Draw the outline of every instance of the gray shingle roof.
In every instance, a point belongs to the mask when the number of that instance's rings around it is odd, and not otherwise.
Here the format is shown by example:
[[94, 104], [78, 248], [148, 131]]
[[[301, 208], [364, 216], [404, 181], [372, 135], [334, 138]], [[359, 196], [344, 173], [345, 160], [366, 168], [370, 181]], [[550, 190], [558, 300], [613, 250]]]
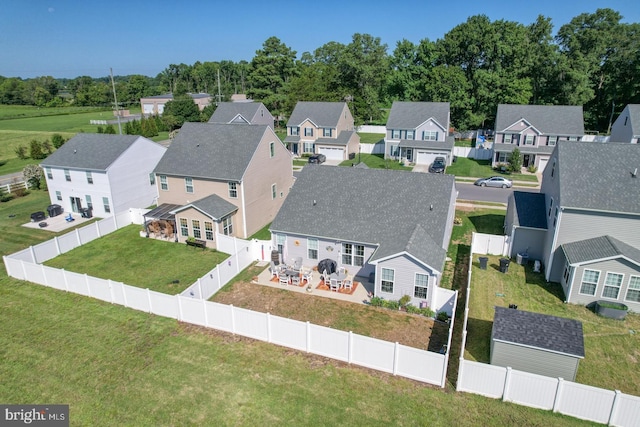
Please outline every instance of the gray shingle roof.
[[640, 104], [630, 104], [628, 105], [630, 120], [631, 118], [631, 123], [632, 135], [636, 136], [640, 134]]
[[142, 137], [135, 135], [120, 135], [79, 133], [68, 141], [58, 149], [41, 162], [42, 166], [73, 168], [100, 171], [106, 171], [111, 164], [118, 158], [136, 141]]
[[561, 245], [569, 264], [580, 264], [586, 262], [623, 256], [635, 262], [640, 265], [640, 250], [637, 249], [611, 236], [602, 236], [569, 243]]
[[287, 123], [287, 126], [298, 126], [307, 119], [309, 119], [319, 127], [335, 128], [339, 122], [341, 114], [347, 103], [342, 102], [314, 102], [298, 101]]
[[502, 307], [495, 307], [492, 335], [492, 339], [546, 350], [581, 358], [585, 357], [582, 323], [576, 320]]
[[450, 105], [448, 102], [406, 102], [394, 101], [391, 108], [387, 124], [387, 129], [415, 129], [431, 117], [448, 132]]
[[409, 140], [401, 140], [399, 144], [400, 147], [407, 147], [419, 149], [428, 149], [445, 150], [452, 151], [455, 143], [455, 138], [452, 136], [447, 136], [444, 141]]
[[194, 123], [185, 123], [163, 157], [155, 168], [155, 174], [182, 176], [240, 182], [260, 142], [268, 128], [268, 125]]
[[512, 221], [514, 225], [518, 226], [542, 229], [547, 229], [545, 195], [541, 193], [526, 192], [520, 191], [514, 191], [510, 197], [509, 204], [513, 203], [513, 208], [511, 212], [513, 216]]
[[455, 198], [454, 177], [450, 175], [427, 174], [380, 169], [350, 168], [323, 165], [304, 167], [271, 226], [271, 231], [314, 236], [342, 241], [379, 244], [379, 249], [373, 254], [372, 261], [407, 250], [428, 265], [442, 271], [448, 242], [444, 242], [451, 199]]
[[222, 124], [229, 123], [240, 114], [247, 122], [251, 123], [251, 121], [261, 107], [267, 112], [266, 106], [259, 102], [223, 102], [219, 103], [215, 111], [212, 115], [208, 122], [211, 123], [218, 123]]
[[583, 110], [582, 106], [560, 106], [499, 104], [497, 110], [495, 131], [502, 132], [519, 120], [524, 118], [529, 123], [539, 131], [546, 135], [569, 136], [584, 136], [584, 125]]
[[516, 147], [519, 151], [524, 154], [551, 154], [555, 147], [553, 146], [542, 146], [520, 145], [500, 143], [494, 143], [493, 148], [495, 152], [505, 152], [509, 153], [513, 152]]
[[173, 213], [176, 213], [190, 207], [193, 207], [218, 220], [223, 218], [239, 209], [234, 205], [215, 194], [211, 195], [188, 204], [184, 205], [179, 208], [174, 210]]
[[354, 131], [343, 131], [335, 138], [319, 138], [316, 140], [316, 144], [328, 145], [345, 146], [348, 144], [351, 138], [356, 132]]
[[[570, 207], [615, 212], [640, 213], [640, 144], [618, 143], [603, 143], [559, 141], [556, 150], [558, 161], [557, 167], [560, 192], [560, 202], [562, 207]], [[639, 176], [633, 178], [632, 173], [637, 167]]]

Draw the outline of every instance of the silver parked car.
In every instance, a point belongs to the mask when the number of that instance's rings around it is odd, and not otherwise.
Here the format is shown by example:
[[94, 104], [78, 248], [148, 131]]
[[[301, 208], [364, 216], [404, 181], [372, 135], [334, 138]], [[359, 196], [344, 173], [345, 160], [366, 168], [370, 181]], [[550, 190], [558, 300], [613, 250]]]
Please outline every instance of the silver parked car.
[[480, 186], [485, 187], [512, 188], [512, 181], [503, 177], [499, 176], [492, 176], [494, 177], [482, 178], [477, 180], [474, 184]]

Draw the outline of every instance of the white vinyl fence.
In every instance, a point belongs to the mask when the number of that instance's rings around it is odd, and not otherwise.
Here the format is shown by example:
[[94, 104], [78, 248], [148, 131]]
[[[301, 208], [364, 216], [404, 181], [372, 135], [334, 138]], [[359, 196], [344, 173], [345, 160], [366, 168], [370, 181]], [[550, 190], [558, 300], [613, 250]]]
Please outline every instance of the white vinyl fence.
[[493, 235], [478, 233], [473, 233], [472, 238], [472, 242], [471, 253], [496, 255], [505, 256], [508, 254], [509, 246], [508, 242], [509, 238], [508, 236]]
[[469, 259], [468, 281], [463, 328], [463, 337], [457, 383], [457, 391], [468, 392], [540, 409], [550, 410], [581, 419], [617, 426], [640, 426], [640, 397], [624, 394], [617, 390], [612, 391], [564, 380], [560, 378], [553, 378], [473, 361], [464, 360], [464, 351], [466, 344], [472, 271], [471, 265], [474, 253], [485, 254], [489, 253], [478, 249], [490, 245], [478, 244], [475, 239], [483, 240], [486, 236], [474, 233], [472, 237], [472, 255]]
[[[365, 154], [384, 154], [385, 150], [385, 147], [384, 142], [378, 142], [374, 144], [365, 143], [361, 143], [359, 147], [360, 153]], [[357, 158], [357, 152], [356, 154], [356, 160]]]
[[468, 158], [479, 160], [490, 160], [492, 157], [492, 149], [482, 148], [462, 147], [454, 146], [453, 155], [457, 157]]
[[[91, 297], [130, 308], [194, 324], [221, 330], [377, 370], [444, 387], [449, 356], [448, 351], [443, 354], [432, 352], [325, 327], [208, 301], [202, 297], [214, 293], [235, 276], [243, 267], [255, 260], [253, 246], [258, 246], [260, 253], [269, 254], [263, 247], [271, 242], [247, 242], [218, 235], [221, 248], [240, 248], [237, 252], [191, 286], [187, 295], [169, 295], [116, 282], [45, 266], [40, 263], [131, 223], [131, 214], [124, 213], [117, 216], [107, 218], [28, 249], [3, 257], [8, 276], [46, 286]], [[440, 302], [455, 312], [457, 292], [450, 291], [438, 294]], [[447, 348], [450, 348], [454, 319], [450, 323]]]

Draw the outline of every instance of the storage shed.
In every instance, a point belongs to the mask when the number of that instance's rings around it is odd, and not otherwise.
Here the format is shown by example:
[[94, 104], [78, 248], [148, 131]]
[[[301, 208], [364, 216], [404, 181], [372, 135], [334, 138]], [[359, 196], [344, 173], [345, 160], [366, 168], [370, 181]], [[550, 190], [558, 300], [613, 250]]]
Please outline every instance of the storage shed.
[[577, 373], [579, 361], [584, 358], [584, 345], [582, 323], [576, 320], [502, 307], [495, 307], [494, 319], [491, 338], [490, 363], [494, 365], [512, 368], [518, 370], [551, 377], [561, 377], [567, 380], [574, 381]]

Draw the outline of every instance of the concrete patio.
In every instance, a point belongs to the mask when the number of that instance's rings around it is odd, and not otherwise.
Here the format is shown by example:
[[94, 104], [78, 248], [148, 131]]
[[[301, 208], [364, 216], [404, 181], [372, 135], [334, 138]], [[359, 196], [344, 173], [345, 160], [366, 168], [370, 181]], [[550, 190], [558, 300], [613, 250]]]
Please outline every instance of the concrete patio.
[[[94, 218], [85, 218], [77, 213], [71, 213], [73, 221], [66, 221], [66, 217], [70, 214], [66, 212], [54, 217], [48, 217], [43, 221], [35, 222], [31, 222], [21, 225], [24, 227], [38, 229], [53, 232], [60, 232], [67, 229], [92, 220]], [[41, 222], [48, 224], [44, 227], [40, 227]]]

